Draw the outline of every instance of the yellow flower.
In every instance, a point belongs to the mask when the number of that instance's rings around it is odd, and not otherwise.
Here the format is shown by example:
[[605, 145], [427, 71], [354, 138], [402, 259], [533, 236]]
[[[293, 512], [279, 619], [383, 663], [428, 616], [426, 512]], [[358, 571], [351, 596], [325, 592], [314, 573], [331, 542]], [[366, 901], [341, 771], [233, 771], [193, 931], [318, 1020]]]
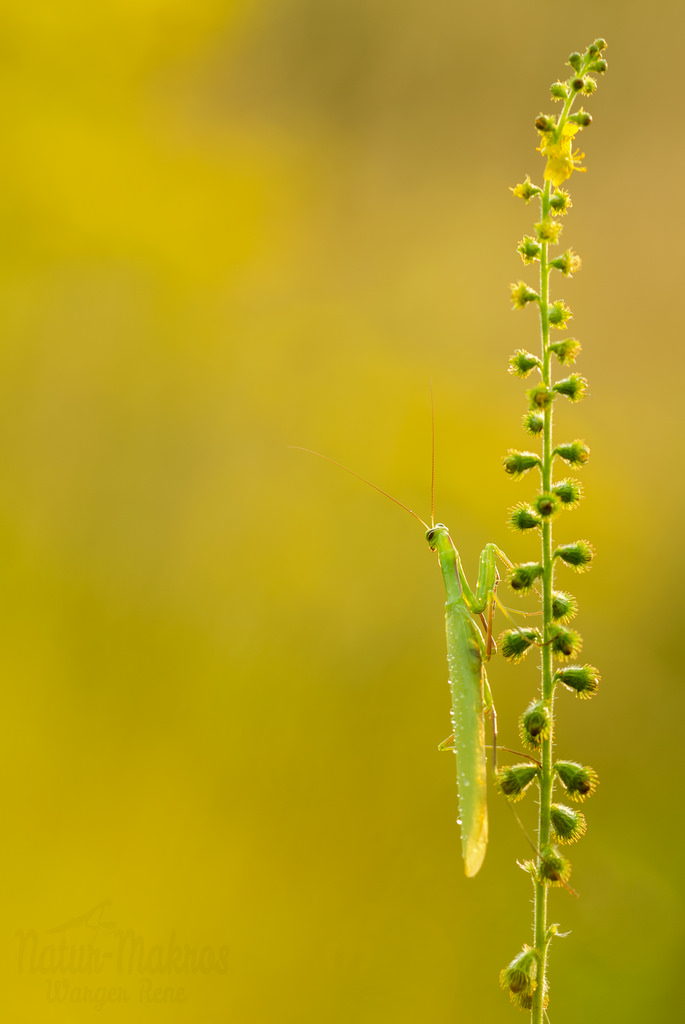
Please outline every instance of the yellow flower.
[[510, 189], [517, 198], [522, 198], [527, 205], [534, 196], [541, 195], [541, 189], [534, 185], [533, 184], [529, 176], [527, 174], [525, 181]]
[[547, 163], [544, 174], [545, 180], [550, 180], [557, 188], [570, 177], [574, 170], [583, 171], [587, 169], [576, 166], [585, 155], [578, 151], [572, 152], [572, 139], [580, 129], [579, 125], [567, 122], [562, 129], [560, 138], [555, 141], [553, 133], [543, 133], [543, 142], [539, 148], [542, 155], [547, 157]]

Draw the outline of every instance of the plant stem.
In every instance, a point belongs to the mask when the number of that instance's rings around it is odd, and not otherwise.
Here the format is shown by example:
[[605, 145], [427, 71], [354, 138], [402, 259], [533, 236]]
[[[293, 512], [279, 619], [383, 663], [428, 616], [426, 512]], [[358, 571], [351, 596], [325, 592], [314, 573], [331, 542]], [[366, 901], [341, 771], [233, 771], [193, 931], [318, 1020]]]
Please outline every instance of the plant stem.
[[[542, 533], [543, 644], [541, 651], [542, 697], [545, 702], [552, 700], [552, 658], [551, 643], [553, 572], [552, 547], [552, 523], [548, 519], [543, 522]], [[539, 878], [535, 881], [534, 918], [534, 944], [539, 956], [538, 985], [534, 993], [531, 1018], [532, 1024], [542, 1024], [546, 983], [547, 888]], [[538, 847], [540, 851], [549, 844], [552, 779], [552, 750], [553, 736], [551, 723], [549, 737], [543, 741], [538, 834]], [[550, 327], [548, 318], [549, 300], [549, 286], [548, 243], [543, 243], [540, 258], [540, 310], [543, 374], [543, 381], [547, 387], [551, 386], [549, 338]], [[551, 489], [552, 445], [552, 402], [544, 411], [542, 466], [542, 492], [549, 493]], [[549, 216], [551, 187], [547, 180], [542, 198], [542, 221]]]
[[578, 610], [574, 596], [564, 592], [554, 593], [556, 559], [581, 573], [590, 567], [595, 551], [585, 539], [557, 546], [553, 540], [553, 520], [558, 510], [575, 508], [583, 493], [576, 479], [554, 479], [558, 459], [577, 469], [589, 459], [589, 449], [581, 439], [555, 446], [553, 438], [553, 407], [560, 396], [574, 403], [584, 396], [588, 382], [581, 374], [557, 375], [556, 361], [563, 367], [573, 364], [581, 345], [573, 337], [554, 343], [550, 337], [552, 328], [564, 329], [573, 313], [563, 300], [550, 297], [550, 280], [554, 270], [568, 279], [580, 268], [580, 257], [570, 248], [559, 254], [550, 253], [550, 245], [558, 246], [563, 224], [560, 220], [572, 205], [569, 193], [563, 186], [575, 170], [581, 172], [584, 154], [573, 148], [574, 137], [593, 120], [584, 109], [571, 113], [576, 97], [592, 96], [598, 84], [590, 72], [602, 75], [607, 71], [606, 40], [599, 38], [582, 53], [572, 52], [567, 63], [573, 74], [551, 84], [552, 100], [564, 100], [560, 115], [539, 114], [534, 123], [541, 140], [538, 149], [546, 159], [543, 186], [534, 184], [528, 176], [511, 191], [527, 205], [533, 197], [540, 200], [540, 223], [534, 223], [534, 235], [525, 235], [516, 248], [525, 266], [539, 262], [539, 287], [535, 291], [524, 280], [510, 286], [514, 310], [530, 304], [539, 307], [541, 355], [518, 348], [508, 362], [511, 374], [524, 379], [537, 369], [541, 380], [526, 393], [529, 408], [523, 419], [524, 430], [541, 442], [541, 454], [509, 448], [503, 470], [515, 479], [532, 470], [539, 471], [541, 490], [532, 502], [518, 502], [509, 512], [509, 525], [523, 533], [540, 532], [540, 560], [510, 565], [509, 586], [518, 593], [535, 590], [539, 599], [540, 629], [508, 629], [502, 635], [501, 651], [507, 660], [520, 661], [533, 645], [540, 651], [540, 680], [538, 694], [519, 718], [523, 743], [537, 755], [528, 766], [512, 765], [498, 771], [498, 787], [511, 801], [519, 799], [536, 778], [540, 798], [534, 858], [520, 865], [530, 872], [534, 889], [533, 936], [500, 973], [500, 981], [514, 1005], [529, 1012], [531, 1024], [548, 1022], [548, 950], [553, 936], [560, 934], [556, 924], [548, 924], [548, 891], [558, 885], [577, 896], [567, 883], [572, 866], [555, 845], [574, 842], [586, 831], [585, 816], [578, 811], [552, 801], [557, 782], [571, 800], [581, 800], [593, 792], [598, 780], [594, 769], [569, 761], [555, 761], [555, 688], [558, 683], [583, 699], [596, 693], [600, 677], [593, 665], [570, 664], [555, 668], [555, 661], [565, 662], [577, 658], [583, 642], [579, 633], [564, 626]]
[[[551, 519], [545, 519], [542, 524], [541, 537], [543, 645], [541, 649], [541, 695], [549, 714], [549, 735], [542, 743], [542, 769], [540, 779], [540, 796], [538, 830], [538, 852], [550, 846], [550, 826], [553, 783], [554, 695], [551, 645], [553, 622], [552, 610], [554, 577], [554, 568]], [[534, 884], [534, 946], [538, 955], [538, 983], [533, 996], [531, 1024], [542, 1024], [547, 986], [547, 952], [549, 944], [547, 932], [547, 887], [538, 876]], [[552, 387], [549, 310], [550, 301], [549, 288], [550, 267], [548, 260], [549, 242], [542, 242], [540, 257], [540, 298], [539, 302], [542, 356], [542, 379], [547, 388]], [[542, 459], [542, 492], [547, 494], [551, 492], [553, 452], [553, 402], [544, 409]], [[547, 179], [541, 199], [541, 216], [543, 222], [550, 217], [551, 182]], [[571, 94], [566, 101], [558, 123], [557, 133], [560, 138], [575, 97]]]

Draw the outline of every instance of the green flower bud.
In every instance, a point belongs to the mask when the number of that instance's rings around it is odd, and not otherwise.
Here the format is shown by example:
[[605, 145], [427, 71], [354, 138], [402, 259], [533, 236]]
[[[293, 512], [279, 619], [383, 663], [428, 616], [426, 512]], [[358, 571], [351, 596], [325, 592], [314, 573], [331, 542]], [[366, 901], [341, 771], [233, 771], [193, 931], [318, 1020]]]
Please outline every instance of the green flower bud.
[[587, 541], [582, 540], [576, 542], [560, 546], [553, 553], [554, 558], [559, 558], [578, 572], [584, 572], [589, 568], [594, 556], [594, 549]]
[[533, 502], [533, 506], [536, 511], [541, 517], [546, 518], [552, 517], [559, 511], [560, 505], [557, 495], [544, 493], [537, 496]]
[[599, 53], [599, 49], [596, 44], [593, 43], [588, 46], [586, 50], [586, 55], [591, 57], [595, 56]]
[[575, 92], [579, 92], [583, 90], [584, 84], [584, 79], [581, 77], [574, 77], [571, 82], [571, 87]]
[[604, 39], [600, 37], [594, 41], [594, 45], [600, 52], [607, 48], [608, 44]]
[[558, 669], [554, 674], [553, 683], [560, 682], [582, 699], [588, 699], [596, 693], [599, 685], [600, 677], [598, 670], [591, 665], [571, 666]]
[[534, 453], [510, 449], [507, 455], [503, 461], [505, 472], [515, 478], [518, 478], [531, 469], [535, 467], [541, 467], [541, 462], [540, 457]]
[[559, 361], [562, 365], [570, 365], [575, 362], [576, 356], [581, 350], [581, 344], [574, 338], [569, 338], [549, 345], [550, 349], [556, 356]]
[[514, 309], [523, 309], [527, 303], [534, 301], [538, 301], [539, 295], [524, 282], [521, 281], [516, 284], [510, 284], [512, 302]]
[[597, 88], [597, 84], [596, 80], [589, 76], [585, 76], [583, 83], [583, 95], [591, 95], [595, 92]]
[[570, 53], [567, 63], [577, 72], [579, 72], [582, 65], [582, 59], [580, 53], [576, 52]]
[[539, 775], [539, 768], [532, 764], [523, 764], [521, 765], [507, 766], [498, 768], [496, 774], [496, 782], [498, 790], [511, 802], [516, 802], [522, 799], [530, 785]]
[[526, 391], [526, 395], [529, 401], [529, 407], [531, 411], [543, 410], [549, 407], [554, 399], [554, 391], [549, 389], [545, 384], [540, 384], [535, 387]]
[[553, 804], [550, 809], [551, 827], [552, 834], [557, 842], [564, 844], [575, 842], [586, 832], [587, 824], [584, 815], [578, 811], [561, 804]]
[[534, 186], [529, 176], [526, 176], [525, 181], [510, 189], [516, 197], [523, 199], [524, 203], [527, 205], [532, 198], [542, 195], [542, 189], [536, 186]]
[[581, 110], [574, 114], [570, 115], [568, 119], [569, 121], [578, 125], [582, 128], [588, 127], [592, 123], [592, 118], [590, 114], [581, 109]]
[[553, 655], [558, 661], [565, 661], [578, 656], [582, 647], [582, 639], [579, 633], [557, 626], [553, 635], [551, 643]]
[[498, 646], [504, 658], [513, 663], [520, 663], [533, 645], [540, 644], [541, 636], [538, 630], [532, 629], [511, 629], [502, 632], [498, 640]]
[[575, 615], [577, 611], [577, 603], [576, 598], [566, 592], [554, 591], [552, 597], [552, 616], [555, 621], [565, 623], [571, 620]]
[[531, 236], [525, 236], [516, 248], [521, 256], [524, 264], [528, 265], [539, 258], [541, 247], [539, 243], [534, 240]]
[[538, 876], [543, 883], [550, 886], [562, 886], [567, 883], [571, 873], [571, 864], [567, 859], [559, 855], [555, 849], [548, 846], [543, 849], [540, 854], [540, 861], [537, 872]]
[[542, 243], [557, 244], [559, 236], [563, 228], [562, 224], [549, 218], [545, 218], [544, 220], [538, 223], [534, 224], [534, 226], [538, 240]]
[[572, 205], [570, 194], [565, 190], [561, 188], [556, 188], [550, 199], [550, 204], [553, 214], [560, 216], [564, 215]]
[[525, 378], [530, 374], [532, 370], [541, 368], [541, 362], [539, 358], [531, 353], [521, 349], [517, 349], [513, 356], [509, 358], [509, 372], [518, 377]]
[[524, 711], [519, 721], [520, 732], [522, 741], [526, 747], [535, 751], [539, 749], [543, 741], [549, 738], [551, 734], [551, 722], [548, 709], [542, 701], [535, 701]]
[[579, 374], [572, 374], [568, 377], [557, 381], [553, 386], [553, 390], [566, 397], [572, 402], [576, 402], [583, 398], [588, 385], [587, 379]]
[[561, 761], [554, 764], [554, 770], [569, 797], [576, 802], [581, 802], [594, 793], [599, 783], [598, 775], [593, 769], [571, 761]]
[[583, 442], [579, 440], [576, 440], [571, 443], [557, 446], [553, 451], [553, 455], [557, 455], [570, 465], [579, 466], [586, 464], [589, 459], [590, 451], [589, 447]]
[[597, 72], [599, 74], [603, 74], [607, 72], [608, 66], [606, 59], [601, 59], [594, 62], [590, 65], [590, 70]]
[[555, 101], [562, 100], [566, 100], [568, 96], [567, 86], [559, 80], [551, 85], [550, 90], [552, 99]]
[[530, 562], [517, 565], [511, 572], [508, 579], [509, 584], [514, 591], [523, 594], [529, 592], [534, 585], [537, 579], [543, 575], [543, 566], [538, 563]]
[[509, 525], [516, 530], [524, 531], [535, 528], [540, 526], [540, 519], [537, 518], [532, 508], [528, 505], [524, 503], [519, 503], [510, 510], [509, 517]]
[[535, 122], [535, 128], [541, 133], [546, 133], [553, 132], [556, 127], [556, 120], [554, 117], [546, 115], [539, 115]]
[[570, 509], [577, 506], [582, 496], [582, 489], [580, 484], [576, 481], [572, 479], [565, 479], [553, 484], [552, 489], [553, 493], [557, 495], [559, 499], [565, 508]]
[[568, 320], [572, 318], [572, 312], [562, 300], [557, 300], [548, 307], [548, 318], [550, 326], [560, 329], [564, 328]]
[[580, 269], [581, 265], [581, 259], [571, 248], [562, 255], [550, 261], [550, 267], [560, 270], [565, 277], [570, 277]]
[[523, 426], [527, 433], [535, 436], [541, 433], [544, 427], [544, 418], [542, 414], [538, 412], [529, 412], [523, 416]]

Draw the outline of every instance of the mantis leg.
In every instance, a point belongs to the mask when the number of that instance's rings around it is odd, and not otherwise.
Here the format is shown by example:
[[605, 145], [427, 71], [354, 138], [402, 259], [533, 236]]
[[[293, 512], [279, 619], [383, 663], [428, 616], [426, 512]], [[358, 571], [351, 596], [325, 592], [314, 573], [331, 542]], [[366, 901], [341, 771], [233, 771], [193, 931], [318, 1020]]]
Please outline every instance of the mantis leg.
[[498, 579], [495, 561], [495, 555], [498, 550], [495, 545], [490, 543], [486, 545], [480, 555], [478, 576], [475, 595], [471, 589], [464, 573], [460, 558], [457, 553], [456, 564], [463, 595], [470, 612], [476, 615], [483, 613], [493, 601]]
[[485, 633], [485, 646], [482, 653], [486, 662], [497, 649], [493, 637], [492, 624], [495, 602], [501, 608], [501, 603], [497, 600], [496, 592], [500, 579], [496, 565], [496, 557], [500, 558], [507, 567], [512, 568], [512, 564], [505, 554], [494, 543], [488, 543], [480, 554], [478, 576], [475, 595], [471, 589], [465, 576], [458, 553], [456, 553], [456, 564], [463, 596], [469, 610], [474, 615], [480, 616]]

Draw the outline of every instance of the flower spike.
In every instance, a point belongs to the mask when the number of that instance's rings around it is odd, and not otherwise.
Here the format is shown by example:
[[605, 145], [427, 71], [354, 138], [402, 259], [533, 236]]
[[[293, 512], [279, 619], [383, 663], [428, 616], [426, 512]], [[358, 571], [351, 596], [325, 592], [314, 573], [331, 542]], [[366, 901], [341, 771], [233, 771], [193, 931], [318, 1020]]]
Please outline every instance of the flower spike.
[[586, 831], [586, 820], [579, 810], [552, 801], [553, 788], [562, 788], [569, 801], [580, 803], [594, 792], [598, 781], [595, 770], [574, 761], [555, 759], [555, 693], [563, 687], [584, 701], [597, 693], [600, 676], [594, 665], [577, 663], [583, 643], [580, 634], [568, 625], [579, 609], [575, 596], [556, 586], [555, 576], [567, 567], [579, 573], [591, 568], [595, 550], [587, 540], [552, 539], [558, 519], [563, 525], [567, 512], [578, 507], [583, 493], [578, 481], [558, 470], [560, 464], [574, 472], [588, 462], [591, 450], [582, 438], [556, 444], [553, 438], [553, 415], [556, 401], [566, 399], [574, 408], [588, 393], [588, 380], [579, 373], [558, 369], [572, 367], [582, 350], [578, 339], [562, 335], [573, 315], [568, 305], [553, 289], [578, 272], [582, 262], [573, 248], [557, 249], [572, 201], [567, 185], [575, 172], [585, 172], [577, 139], [592, 123], [592, 116], [579, 104], [596, 91], [598, 77], [606, 71], [605, 40], [597, 39], [584, 50], [569, 54], [567, 75], [552, 83], [550, 90], [557, 114], [540, 113], [535, 121], [539, 152], [543, 159], [543, 187], [535, 186], [529, 176], [512, 190], [526, 205], [538, 199], [539, 206], [516, 250], [528, 272], [537, 275], [535, 281], [512, 284], [513, 308], [537, 307], [540, 322], [541, 350], [518, 348], [509, 361], [509, 373], [523, 379], [537, 371], [525, 394], [527, 408], [522, 422], [534, 451], [509, 450], [504, 460], [505, 473], [517, 480], [536, 468], [540, 474], [533, 477], [537, 493], [529, 494], [508, 511], [509, 525], [525, 538], [539, 538], [539, 549], [516, 564], [507, 563], [509, 586], [519, 595], [536, 595], [540, 602], [538, 627], [508, 629], [499, 637], [499, 650], [509, 662], [519, 663], [534, 646], [539, 650], [542, 670], [539, 692], [524, 710], [518, 723], [524, 750], [533, 751], [530, 762], [496, 769], [496, 787], [511, 803], [522, 798], [529, 787], [538, 783], [539, 810], [534, 859], [519, 864], [529, 874], [534, 886], [534, 944], [524, 947], [501, 973], [500, 982], [518, 1008], [531, 1012], [531, 1024], [543, 1024], [548, 996], [547, 947], [560, 928], [546, 923], [549, 890], [561, 886], [576, 896], [568, 884], [572, 866], [556, 847], [577, 841]]

